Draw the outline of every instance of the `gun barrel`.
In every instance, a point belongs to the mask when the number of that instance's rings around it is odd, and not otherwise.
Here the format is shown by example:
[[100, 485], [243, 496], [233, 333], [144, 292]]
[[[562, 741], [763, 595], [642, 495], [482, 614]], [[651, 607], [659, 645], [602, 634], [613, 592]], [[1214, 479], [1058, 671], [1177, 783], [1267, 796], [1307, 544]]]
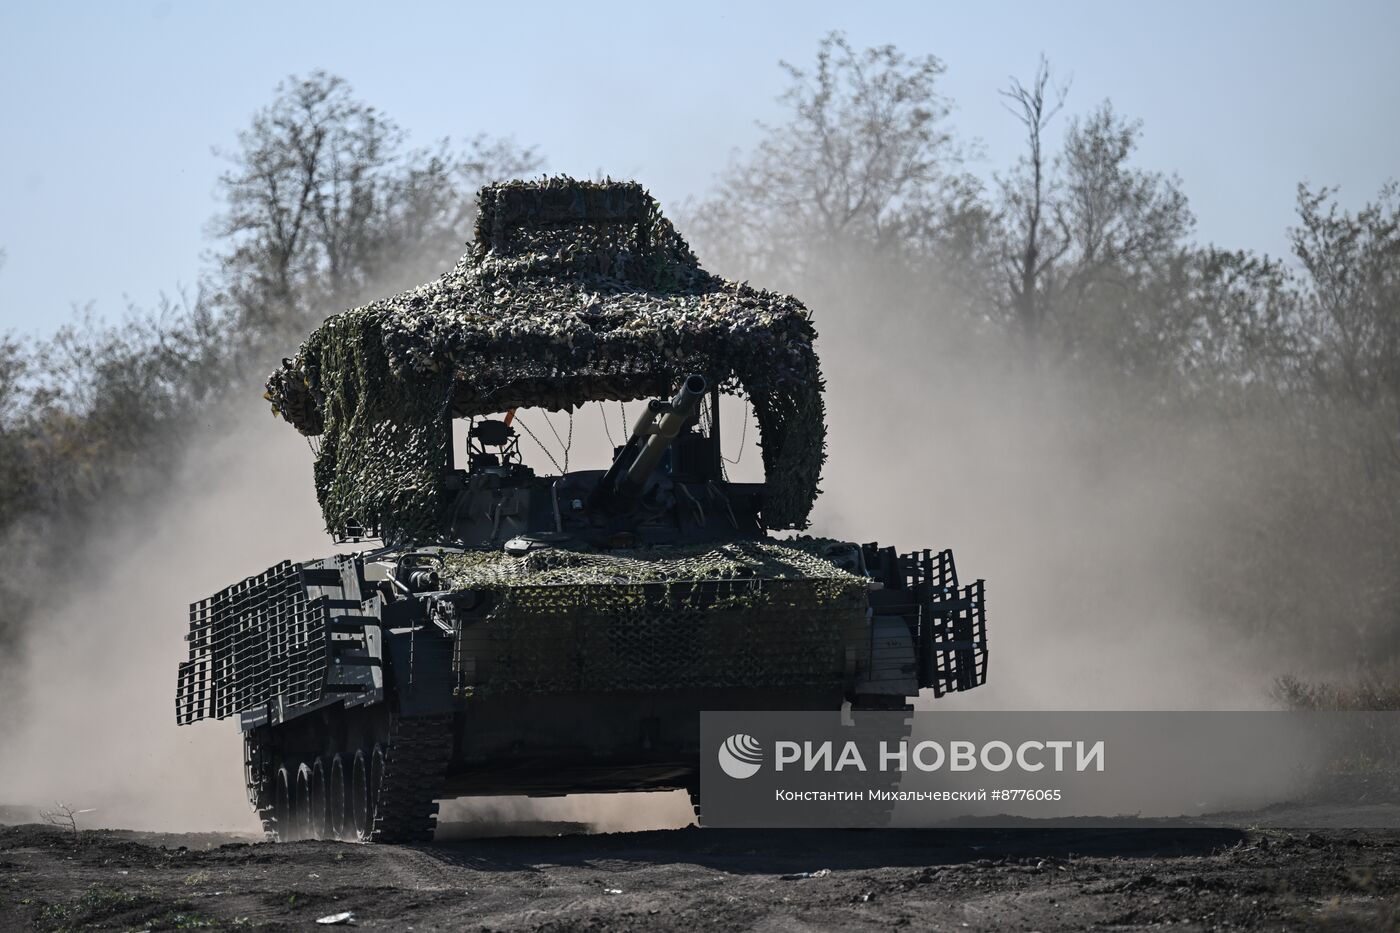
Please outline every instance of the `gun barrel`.
[[641, 492], [647, 479], [656, 468], [666, 450], [696, 411], [708, 387], [708, 380], [700, 374], [692, 374], [685, 379], [675, 397], [670, 402], [652, 401], [636, 422], [628, 447], [639, 447], [634, 458], [616, 483], [616, 491], [624, 496], [636, 495]]

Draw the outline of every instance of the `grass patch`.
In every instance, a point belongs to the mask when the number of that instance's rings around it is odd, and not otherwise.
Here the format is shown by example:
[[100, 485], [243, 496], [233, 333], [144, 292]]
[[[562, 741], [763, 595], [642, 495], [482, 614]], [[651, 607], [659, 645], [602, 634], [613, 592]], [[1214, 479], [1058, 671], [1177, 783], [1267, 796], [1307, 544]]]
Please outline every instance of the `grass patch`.
[[156, 899], [144, 893], [124, 891], [95, 884], [73, 901], [61, 903], [45, 903], [40, 907], [37, 920], [55, 930], [70, 930], [79, 929], [156, 904]]
[[153, 930], [166, 929], [182, 930], [187, 929], [199, 929], [219, 927], [221, 923], [217, 919], [201, 916], [191, 911], [183, 911], [177, 910], [168, 912], [158, 917], [149, 919], [147, 923]]
[[[95, 884], [72, 902], [40, 904], [36, 919], [39, 925], [57, 933], [97, 928], [168, 930], [203, 929], [224, 926], [221, 920], [200, 914], [187, 902], [168, 903], [147, 892], [124, 891]], [[246, 922], [234, 921], [231, 926], [245, 926]]]

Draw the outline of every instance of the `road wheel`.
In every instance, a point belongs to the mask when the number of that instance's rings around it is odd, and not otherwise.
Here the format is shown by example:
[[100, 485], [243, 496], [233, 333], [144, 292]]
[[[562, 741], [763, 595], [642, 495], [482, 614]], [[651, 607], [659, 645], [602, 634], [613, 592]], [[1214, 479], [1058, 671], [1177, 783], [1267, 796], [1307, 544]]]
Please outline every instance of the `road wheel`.
[[286, 767], [282, 766], [276, 770], [273, 811], [275, 839], [281, 842], [289, 841], [292, 836], [292, 795], [291, 778]]
[[311, 809], [310, 832], [313, 839], [330, 839], [328, 786], [325, 759], [318, 757], [313, 763], [311, 769], [311, 792], [310, 799]]
[[312, 838], [314, 816], [312, 805], [312, 774], [310, 766], [303, 762], [298, 767], [296, 779], [293, 821], [295, 838], [300, 839]]
[[354, 817], [349, 807], [350, 799], [345, 755], [337, 754], [332, 757], [328, 780], [328, 826], [331, 838], [342, 840], [353, 838]]
[[351, 778], [351, 811], [353, 815], [353, 827], [358, 840], [369, 841], [372, 829], [371, 807], [372, 803], [369, 776], [369, 761], [363, 750], [355, 750]]

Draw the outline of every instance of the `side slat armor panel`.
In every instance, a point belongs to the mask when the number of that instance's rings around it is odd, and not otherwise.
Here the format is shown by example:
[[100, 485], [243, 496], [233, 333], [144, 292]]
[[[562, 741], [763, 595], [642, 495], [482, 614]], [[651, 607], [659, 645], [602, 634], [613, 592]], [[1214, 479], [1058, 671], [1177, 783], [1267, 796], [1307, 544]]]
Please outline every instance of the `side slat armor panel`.
[[[345, 638], [346, 609], [357, 613], [361, 604], [353, 562], [343, 557], [303, 564], [284, 561], [190, 606], [189, 659], [180, 664], [176, 703], [177, 721], [182, 725], [205, 719], [220, 719], [251, 711], [315, 706], [327, 695], [327, 680], [333, 651]], [[332, 685], [336, 692], [344, 692], [344, 687]]]

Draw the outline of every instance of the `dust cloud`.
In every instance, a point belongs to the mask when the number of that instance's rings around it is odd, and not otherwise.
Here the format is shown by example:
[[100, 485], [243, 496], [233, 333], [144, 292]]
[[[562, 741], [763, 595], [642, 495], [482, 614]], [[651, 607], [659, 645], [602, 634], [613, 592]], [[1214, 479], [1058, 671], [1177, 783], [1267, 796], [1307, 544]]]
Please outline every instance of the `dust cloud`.
[[584, 831], [605, 833], [684, 828], [693, 821], [688, 795], [681, 791], [578, 795], [550, 798], [506, 797], [464, 798], [442, 802], [437, 839], [468, 838], [499, 834], [553, 834]]
[[842, 321], [827, 314], [820, 349], [828, 385], [829, 459], [813, 527], [819, 533], [896, 545], [902, 550], [953, 547], [962, 579], [987, 578], [989, 674], [985, 687], [938, 701], [939, 709], [1250, 709], [1271, 707], [1268, 689], [1281, 663], [1224, 618], [1201, 607], [1195, 578], [1207, 550], [1226, 532], [1221, 505], [1235, 492], [1228, 446], [1201, 425], [1179, 425], [1164, 433], [1107, 386], [1063, 372], [1029, 367], [1016, 351], [922, 320], [904, 328], [881, 326], [873, 313]]
[[286, 558], [309, 558], [332, 550], [324, 533], [310, 481], [311, 455], [304, 440], [260, 408], [226, 433], [193, 445], [167, 494], [140, 514], [75, 536], [76, 557], [83, 566], [105, 568], [89, 579], [58, 579], [47, 588], [52, 607], [31, 629], [22, 666], [6, 676], [5, 718], [0, 735], [7, 753], [0, 757], [0, 802], [48, 805], [56, 801], [96, 811], [85, 816], [85, 825], [164, 830], [257, 830], [243, 790], [241, 742], [236, 724], [228, 721], [177, 728], [174, 709], [177, 664], [185, 658], [189, 603]]

